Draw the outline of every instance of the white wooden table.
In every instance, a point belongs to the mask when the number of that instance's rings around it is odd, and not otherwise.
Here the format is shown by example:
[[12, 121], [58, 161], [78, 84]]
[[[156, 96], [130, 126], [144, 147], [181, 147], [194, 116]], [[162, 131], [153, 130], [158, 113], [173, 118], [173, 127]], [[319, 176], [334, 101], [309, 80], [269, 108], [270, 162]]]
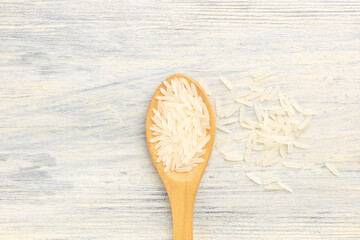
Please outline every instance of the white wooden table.
[[[225, 76], [240, 88], [249, 84], [251, 74], [259, 68], [268, 67], [272, 69], [274, 78], [264, 82], [262, 86], [280, 86], [305, 107], [317, 109], [320, 114], [314, 117], [311, 126], [304, 136], [313, 148], [291, 154], [291, 160], [304, 163], [305, 167], [298, 172], [275, 166], [270, 170], [280, 175], [283, 181], [294, 189], [294, 193], [266, 191], [247, 179], [244, 174], [248, 167], [242, 164], [225, 162], [218, 152], [214, 151], [198, 191], [194, 215], [194, 239], [360, 239], [360, 4], [359, 0], [333, 1], [231, 1], [169, 1], [155, 1], [147, 0], [125, 1], [106, 0], [90, 1], [15, 0], [0, 2], [0, 240], [121, 239], [172, 239], [171, 211], [166, 192], [149, 156], [145, 140], [145, 116], [149, 100], [159, 83], [172, 73], [184, 73], [195, 78], [204, 77], [212, 90], [226, 90], [217, 79], [218, 74]], [[324, 166], [324, 162], [331, 162], [339, 169], [341, 176], [336, 178]]]

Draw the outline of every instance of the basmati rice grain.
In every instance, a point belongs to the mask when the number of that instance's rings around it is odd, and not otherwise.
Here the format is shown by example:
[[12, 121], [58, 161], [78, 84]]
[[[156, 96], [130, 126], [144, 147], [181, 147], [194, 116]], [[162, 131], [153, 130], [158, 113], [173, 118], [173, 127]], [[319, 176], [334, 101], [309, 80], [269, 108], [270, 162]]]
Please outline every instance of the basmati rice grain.
[[265, 121], [262, 125], [261, 122], [259, 125], [261, 129], [264, 133], [272, 135], [271, 134], [274, 132], [267, 126], [265, 126]]
[[333, 165], [329, 163], [325, 163], [325, 165], [335, 176], [339, 176], [340, 174], [337, 168]]
[[307, 128], [311, 125], [309, 124], [300, 130], [296, 132], [295, 136], [298, 137], [306, 130], [307, 130]]
[[206, 120], [210, 120], [209, 112], [208, 111], [204, 102], [202, 105], [202, 108], [204, 111], [205, 116]]
[[267, 127], [268, 127], [269, 120], [269, 116], [268, 111], [265, 111], [264, 114], [264, 126]]
[[215, 97], [215, 105], [216, 113], [219, 117], [220, 115], [220, 110], [219, 101], [218, 97]]
[[264, 115], [264, 110], [262, 104], [258, 102], [258, 107], [259, 113], [261, 117], [262, 119]]
[[252, 146], [255, 146], [257, 143], [257, 135], [255, 131], [256, 130], [252, 130], [254, 131], [254, 133], [252, 141], [253, 142]]
[[281, 128], [280, 124], [279, 126], [277, 126], [274, 130], [272, 134], [274, 136], [278, 135], [281, 129]]
[[255, 135], [255, 131], [253, 129], [247, 141], [246, 146], [248, 148], [249, 148], [252, 142]]
[[223, 144], [223, 146], [222, 146], [220, 151], [222, 154], [226, 154], [225, 153], [230, 151], [234, 149], [235, 145], [234, 143], [231, 143], [227, 144]]
[[258, 124], [248, 119], [247, 119], [243, 122], [246, 124], [254, 128], [255, 128], [259, 127]]
[[219, 78], [222, 83], [230, 90], [234, 89], [233, 88], [230, 82], [224, 77], [221, 77]]
[[[269, 123], [272, 123], [268, 125], [271, 126], [274, 128], [275, 128], [279, 125], [277, 124], [278, 122], [279, 121], [277, 116], [271, 112], [269, 112], [269, 118], [270, 116], [269, 121]], [[271, 122], [272, 120], [273, 122], [273, 123]]]
[[217, 128], [222, 131], [226, 133], [227, 133], [231, 132], [225, 127], [217, 123], [216, 124], [216, 128]]
[[247, 96], [252, 94], [252, 92], [250, 91], [245, 91], [243, 92], [242, 92], [236, 95], [236, 98], [245, 98]]
[[237, 122], [237, 119], [226, 119], [228, 120], [221, 121], [220, 124], [222, 125], [226, 125], [231, 124]]
[[234, 141], [239, 141], [249, 136], [251, 132], [246, 132], [233, 138]]
[[294, 145], [292, 144], [287, 144], [287, 152], [290, 153], [293, 151]]
[[285, 156], [285, 150], [286, 152], [285, 147], [284, 145], [280, 147], [280, 154], [283, 159]]
[[260, 144], [264, 144], [265, 146], [265, 142], [269, 141], [268, 140], [268, 139], [261, 136], [259, 132], [258, 135], [259, 136], [257, 140], [258, 143]]
[[303, 115], [308, 116], [316, 115], [319, 113], [315, 110], [307, 110], [303, 112]]
[[257, 134], [259, 138], [263, 138], [268, 139], [272, 137], [273, 136], [263, 131], [261, 131], [257, 130]]
[[249, 101], [254, 101], [254, 99], [256, 99], [262, 96], [262, 93], [260, 92], [254, 92], [249, 95], [243, 98], [246, 100]]
[[175, 170], [176, 166], [176, 161], [173, 160], [171, 163], [171, 166], [170, 170], [173, 171]]
[[293, 129], [297, 129], [298, 124], [299, 125], [302, 121], [303, 120], [299, 117], [292, 116], [289, 118], [287, 118], [287, 121], [291, 123], [296, 126], [296, 128]]
[[281, 129], [285, 129], [285, 122], [282, 116], [278, 116], [278, 119]]
[[280, 158], [275, 158], [271, 159], [266, 159], [266, 160], [262, 162], [261, 166], [264, 167], [266, 167], [271, 166], [280, 162]]
[[260, 165], [266, 157], [267, 153], [268, 155], [269, 150], [265, 151], [259, 156], [259, 157], [256, 162], [256, 165]]
[[287, 168], [294, 169], [301, 169], [303, 166], [303, 164], [299, 163], [283, 162], [283, 166]]
[[158, 132], [153, 132], [152, 135], [157, 136], [161, 134]]
[[204, 81], [203, 79], [199, 79], [199, 83], [203, 88], [207, 94], [208, 95], [209, 95], [210, 97], [211, 93], [208, 87]]
[[268, 149], [264, 146], [259, 145], [255, 145], [254, 147], [253, 145], [253, 150], [256, 151], [264, 151]]
[[262, 76], [261, 76], [254, 78], [253, 79], [254, 82], [258, 82], [262, 81], [271, 76], [270, 72], [268, 75], [265, 75], [265, 74]]
[[270, 160], [277, 156], [278, 156], [279, 151], [278, 148], [275, 148], [271, 149], [268, 153], [267, 151], [266, 158], [268, 160]]
[[226, 161], [230, 161], [235, 162], [243, 161], [245, 159], [241, 156], [235, 155], [234, 156], [230, 156], [225, 154], [224, 158]]
[[250, 146], [246, 148], [244, 159], [246, 163], [247, 162], [251, 159], [250, 158], [252, 148], [251, 144]]
[[284, 189], [276, 183], [277, 184], [274, 184], [268, 185], [264, 187], [266, 190], [273, 191], [280, 191]]
[[233, 105], [231, 109], [229, 109], [229, 110], [225, 115], [224, 117], [229, 117], [233, 115], [239, 108], [241, 106], [237, 105]]
[[[285, 109], [276, 109], [270, 112], [273, 114], [279, 116], [285, 116], [290, 110], [286, 107], [283, 108]], [[290, 114], [290, 116], [294, 116], [292, 115]]]
[[[165, 167], [163, 171], [166, 172], [170, 170], [171, 166], [168, 162], [165, 166]], [[191, 169], [191, 168], [190, 167], [190, 169]]]
[[292, 128], [292, 124], [288, 122], [286, 122], [285, 125], [285, 135], [289, 135], [292, 131], [293, 129]]
[[259, 185], [263, 184], [262, 183], [261, 180], [257, 175], [256, 177], [256, 174], [249, 172], [247, 173], [245, 173], [248, 178], [253, 181]]
[[252, 75], [256, 77], [261, 76], [265, 74], [267, 74], [271, 72], [270, 68], [266, 67], [266, 68], [257, 69], [257, 71]]
[[277, 184], [285, 190], [291, 193], [294, 191], [290, 188], [290, 187], [285, 184], [281, 182], [277, 182]]
[[225, 114], [229, 114], [227, 113], [232, 110], [233, 106], [232, 105], [228, 105], [227, 108], [221, 110], [221, 112], [220, 117], [224, 117], [227, 115]]
[[228, 135], [223, 135], [221, 136], [220, 136], [216, 138], [216, 142], [215, 144], [218, 150], [219, 150], [222, 145], [226, 140], [228, 137]]
[[203, 158], [193, 158], [191, 162], [194, 163], [201, 163], [205, 161]]
[[293, 142], [293, 137], [289, 136], [283, 136], [274, 134], [272, 137], [272, 139], [276, 142], [283, 144], [289, 144]]
[[254, 74], [252, 76], [254, 82], [259, 82], [271, 76], [271, 73], [269, 69], [264, 69], [266, 70], [261, 70]]
[[284, 95], [283, 95], [281, 90], [279, 88], [278, 94], [279, 100], [281, 107], [285, 108], [286, 106], [285, 107]]
[[265, 92], [263, 94], [260, 99], [260, 102], [263, 102], [268, 96], [271, 92], [272, 91], [272, 87], [268, 87], [270, 88], [267, 88]]
[[266, 90], [264, 88], [260, 88], [260, 87], [253, 85], [251, 85], [248, 87], [251, 91], [256, 92], [262, 93]]
[[263, 140], [261, 138], [261, 141], [259, 139], [259, 142], [264, 142], [263, 143], [264, 145], [269, 148], [279, 148], [280, 145], [281, 147], [281, 144], [273, 141], [274, 140], [269, 139]]
[[290, 101], [289, 97], [284, 95], [284, 100], [287, 107], [287, 111], [291, 113], [290, 114], [294, 116], [296, 113], [294, 108]]
[[238, 98], [234, 98], [233, 100], [238, 103], [246, 106], [251, 107], [253, 106], [253, 103], [244, 99]]
[[310, 116], [306, 118], [298, 125], [298, 130], [300, 130], [307, 127], [310, 123], [311, 119], [311, 116]]
[[280, 180], [279, 177], [275, 176], [277, 177], [272, 177], [265, 180], [264, 180], [263, 184], [266, 185], [267, 185], [271, 184]]
[[239, 115], [239, 122], [242, 123], [243, 122], [244, 110], [244, 106], [240, 106]]
[[261, 117], [262, 114], [260, 112], [260, 108], [258, 103], [256, 104], [254, 104], [254, 111], [256, 116], [258, 120], [258, 121], [262, 121], [262, 115]]
[[264, 110], [272, 112], [277, 111], [283, 111], [281, 107], [277, 106], [264, 106], [263, 108]]
[[278, 87], [272, 91], [265, 100], [273, 100], [277, 98], [278, 98], [278, 92], [280, 88]]
[[294, 145], [295, 147], [303, 149], [307, 149], [311, 147], [310, 146], [306, 144], [296, 141], [295, 140]]
[[290, 101], [291, 104], [296, 110], [297, 111], [300, 113], [301, 113], [305, 112], [303, 110], [295, 100], [291, 98]]
[[193, 94], [193, 95], [196, 99], [198, 96], [195, 85], [192, 83], [191, 82], [191, 86]]
[[281, 135], [286, 135], [284, 129], [281, 129], [279, 133]]
[[251, 126], [244, 122], [243, 122], [239, 124], [242, 126], [240, 127], [246, 128], [251, 130], [255, 128]]
[[291, 107], [285, 106], [284, 108], [287, 115], [291, 118], [296, 114], [294, 109], [289, 108]]

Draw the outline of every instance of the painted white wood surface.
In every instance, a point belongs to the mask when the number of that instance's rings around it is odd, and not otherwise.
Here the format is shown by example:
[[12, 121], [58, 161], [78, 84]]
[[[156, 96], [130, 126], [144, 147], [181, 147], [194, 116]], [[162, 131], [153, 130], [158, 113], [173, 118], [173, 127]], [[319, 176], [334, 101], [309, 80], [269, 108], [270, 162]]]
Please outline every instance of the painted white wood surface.
[[[204, 77], [213, 91], [226, 89], [215, 79], [219, 75], [224, 75], [240, 88], [249, 84], [251, 75], [257, 68], [270, 67], [276, 77], [264, 82], [263, 86], [280, 86], [304, 106], [317, 109], [320, 114], [313, 119], [312, 125], [304, 135], [313, 148], [293, 153], [290, 160], [305, 163], [306, 167], [298, 172], [275, 166], [268, 170], [280, 175], [282, 180], [294, 189], [294, 193], [266, 191], [247, 179], [243, 172], [253, 167], [224, 161], [215, 149], [197, 194], [194, 215], [194, 239], [360, 239], [360, 4], [358, 0], [334, 1], [219, 1], [153, 1], [149, 0], [121, 1], [108, 0], [98, 1], [14, 1], [0, 2], [0, 240], [33, 239], [138, 239], [172, 239], [171, 211], [165, 190], [154, 168], [146, 147], [144, 126], [147, 105], [154, 91], [163, 79], [174, 73], [185, 73], [194, 78]], [[339, 169], [341, 176], [336, 178], [324, 166], [324, 162], [332, 162]]]

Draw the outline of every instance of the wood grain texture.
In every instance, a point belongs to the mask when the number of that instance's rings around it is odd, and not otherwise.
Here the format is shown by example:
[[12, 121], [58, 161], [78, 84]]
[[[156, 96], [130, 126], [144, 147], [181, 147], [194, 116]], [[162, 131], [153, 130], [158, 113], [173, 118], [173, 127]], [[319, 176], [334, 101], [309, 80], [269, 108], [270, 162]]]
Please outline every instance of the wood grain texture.
[[[293, 171], [276, 166], [268, 170], [279, 175], [282, 181], [293, 188], [294, 193], [265, 191], [247, 179], [244, 173], [254, 167], [224, 161], [218, 152], [214, 150], [198, 190], [194, 212], [194, 239], [360, 239], [360, 5], [358, 0], [330, 1], [235, 1], [231, 0], [221, 1], [154, 1], [150, 0], [120, 1], [109, 0], [97, 1], [14, 1], [0, 2], [0, 240], [35, 239], [138, 239], [172, 239], [171, 211], [166, 192], [154, 167], [147, 149], [144, 130], [147, 106], [155, 89], [166, 77], [180, 71], [196, 79], [203, 76], [213, 92], [226, 90], [216, 77], [224, 75], [239, 89], [251, 83], [250, 75], [259, 68], [270, 67], [274, 76], [261, 85], [266, 86], [279, 86], [306, 108], [315, 108], [321, 113], [313, 118], [312, 124], [304, 136], [313, 148], [294, 152], [289, 160], [306, 163], [301, 171]], [[324, 162], [332, 162], [340, 171], [340, 177], [333, 176], [324, 166]]]

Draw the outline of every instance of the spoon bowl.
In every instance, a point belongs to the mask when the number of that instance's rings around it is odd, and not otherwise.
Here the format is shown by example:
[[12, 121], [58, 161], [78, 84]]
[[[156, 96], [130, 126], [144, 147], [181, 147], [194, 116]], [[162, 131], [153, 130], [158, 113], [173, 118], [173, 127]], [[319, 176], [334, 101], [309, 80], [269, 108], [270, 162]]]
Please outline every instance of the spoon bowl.
[[183, 78], [190, 84], [194, 84], [199, 95], [203, 100], [209, 113], [210, 121], [209, 119], [210, 129], [207, 129], [207, 135], [210, 135], [210, 139], [205, 146], [206, 152], [201, 156], [204, 160], [204, 162], [200, 163], [189, 172], [182, 172], [170, 171], [164, 172], [164, 168], [165, 168], [161, 162], [157, 163], [157, 156], [155, 148], [156, 143], [151, 143], [152, 132], [150, 128], [154, 123], [151, 117], [154, 115], [152, 109], [157, 107], [158, 101], [155, 97], [162, 96], [160, 89], [166, 87], [163, 82], [160, 85], [155, 92], [150, 102], [146, 118], [146, 134], [149, 151], [155, 166], [166, 188], [169, 197], [172, 210], [173, 220], [174, 240], [193, 240], [193, 209], [196, 193], [200, 182], [211, 154], [215, 138], [216, 124], [216, 119], [214, 110], [210, 100], [202, 87], [193, 79], [183, 74], [174, 74], [166, 79], [165, 81], [170, 82], [171, 79], [178, 78], [178, 79]]

